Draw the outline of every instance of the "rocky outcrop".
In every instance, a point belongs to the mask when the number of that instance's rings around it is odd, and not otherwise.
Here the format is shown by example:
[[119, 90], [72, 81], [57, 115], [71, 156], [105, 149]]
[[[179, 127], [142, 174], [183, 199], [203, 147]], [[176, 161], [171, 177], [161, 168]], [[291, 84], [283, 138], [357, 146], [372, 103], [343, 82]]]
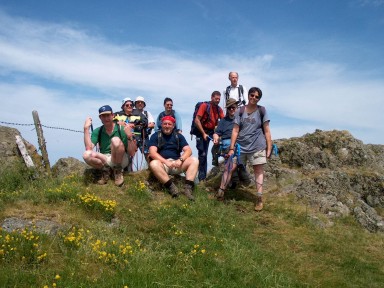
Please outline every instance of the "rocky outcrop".
[[[23, 163], [23, 160], [21, 154], [17, 145], [15, 136], [17, 135], [21, 136], [18, 130], [10, 127], [0, 126], [0, 162], [6, 165], [12, 165], [16, 163]], [[34, 145], [33, 145], [24, 139], [22, 139], [27, 150], [33, 161], [35, 166], [39, 169], [42, 165], [41, 156], [37, 152], [37, 150]]]
[[382, 213], [384, 206], [384, 145], [366, 145], [356, 139], [347, 131], [325, 131], [317, 130], [313, 133], [296, 138], [282, 139], [275, 141], [279, 148], [279, 157], [273, 158], [266, 167], [267, 179], [267, 186], [283, 193], [293, 193], [301, 200], [322, 212], [330, 217], [340, 217], [351, 214], [355, 216], [356, 220], [367, 229], [372, 232], [384, 232], [384, 221]]
[[88, 166], [83, 162], [82, 162], [75, 158], [71, 157], [66, 157], [68, 158], [62, 158], [58, 160], [52, 168], [52, 175], [59, 178], [63, 178], [70, 175], [83, 175], [85, 172]]

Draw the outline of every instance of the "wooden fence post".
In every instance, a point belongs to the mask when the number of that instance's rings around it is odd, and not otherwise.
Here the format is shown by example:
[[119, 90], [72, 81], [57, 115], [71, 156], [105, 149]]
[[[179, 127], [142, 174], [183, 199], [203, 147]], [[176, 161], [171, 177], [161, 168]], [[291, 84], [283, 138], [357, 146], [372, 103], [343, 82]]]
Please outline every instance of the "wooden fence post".
[[39, 119], [38, 112], [34, 110], [32, 113], [36, 130], [37, 135], [38, 139], [39, 149], [41, 150], [43, 162], [45, 167], [45, 169], [49, 176], [51, 173], [51, 169], [47, 151], [46, 148], [46, 143], [44, 138], [43, 133], [42, 127]]
[[28, 152], [21, 137], [19, 135], [15, 135], [16, 139], [16, 142], [18, 146], [20, 152], [27, 167], [30, 168], [35, 168], [35, 166], [33, 162], [31, 157]]

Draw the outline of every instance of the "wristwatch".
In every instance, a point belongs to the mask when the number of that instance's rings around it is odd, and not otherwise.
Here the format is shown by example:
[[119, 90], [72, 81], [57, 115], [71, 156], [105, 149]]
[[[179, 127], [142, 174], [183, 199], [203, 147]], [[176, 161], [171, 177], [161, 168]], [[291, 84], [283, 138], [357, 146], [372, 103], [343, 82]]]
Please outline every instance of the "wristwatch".
[[184, 162], [184, 159], [181, 157], [178, 159], [182, 162]]

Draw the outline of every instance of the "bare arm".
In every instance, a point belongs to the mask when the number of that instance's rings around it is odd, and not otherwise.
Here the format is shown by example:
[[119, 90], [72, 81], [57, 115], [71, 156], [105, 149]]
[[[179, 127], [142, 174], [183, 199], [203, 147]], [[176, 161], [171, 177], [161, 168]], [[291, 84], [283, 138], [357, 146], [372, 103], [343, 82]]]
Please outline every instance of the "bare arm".
[[91, 141], [90, 133], [89, 128], [91, 127], [92, 123], [92, 119], [91, 117], [87, 117], [85, 122], [84, 125], [84, 142], [85, 148], [88, 152], [88, 150], [93, 150], [94, 146], [95, 146]]
[[266, 149], [266, 153], [267, 157], [270, 157], [272, 150], [272, 145], [271, 134], [270, 130], [269, 121], [267, 121], [263, 123], [264, 132], [266, 140], [267, 147]]
[[236, 143], [239, 131], [239, 126], [238, 124], [234, 124], [231, 137], [231, 143], [229, 149], [228, 155], [230, 155], [234, 154], [234, 150], [235, 144]]
[[192, 151], [189, 145], [183, 147], [183, 152], [181, 156], [179, 156], [185, 160], [191, 156], [192, 155]]
[[207, 140], [208, 135], [205, 132], [203, 128], [201, 122], [201, 118], [203, 117], [196, 115], [195, 119], [194, 121], [197, 128], [201, 133], [203, 138], [205, 139], [203, 140]]

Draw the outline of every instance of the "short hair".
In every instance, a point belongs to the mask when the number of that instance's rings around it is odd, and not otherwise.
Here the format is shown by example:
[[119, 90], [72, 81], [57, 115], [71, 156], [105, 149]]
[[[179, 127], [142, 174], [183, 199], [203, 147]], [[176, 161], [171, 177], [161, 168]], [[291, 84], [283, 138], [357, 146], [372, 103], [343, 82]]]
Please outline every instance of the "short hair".
[[262, 96], [262, 92], [260, 88], [256, 87], [253, 87], [249, 89], [248, 96], [253, 93], [258, 92], [258, 93], [260, 100]]
[[221, 93], [218, 91], [213, 91], [211, 95], [211, 98], [217, 95], [220, 96], [221, 96]]
[[164, 101], [163, 105], [167, 104], [166, 103], [166, 102], [171, 101], [173, 104], [173, 100], [171, 98], [167, 97], [164, 99]]
[[238, 72], [232, 71], [230, 72], [229, 72], [228, 76], [229, 78], [231, 74], [234, 73], [238, 76], [236, 77], [239, 77]]

